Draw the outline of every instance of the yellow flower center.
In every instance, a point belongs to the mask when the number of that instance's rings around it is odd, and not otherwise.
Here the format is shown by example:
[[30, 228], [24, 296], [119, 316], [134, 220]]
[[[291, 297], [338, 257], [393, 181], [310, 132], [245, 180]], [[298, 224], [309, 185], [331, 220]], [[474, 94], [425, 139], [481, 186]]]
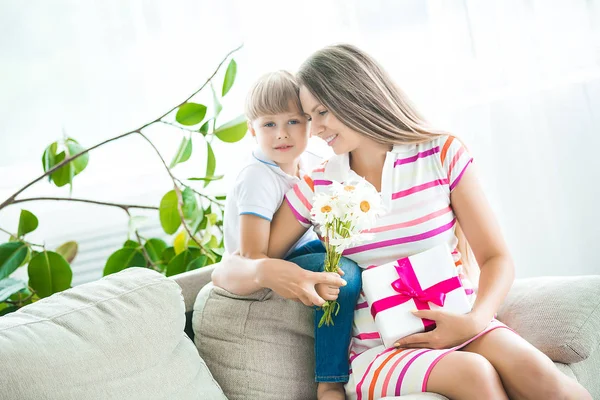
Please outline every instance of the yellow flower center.
[[360, 207], [361, 211], [366, 212], [368, 212], [369, 211], [371, 207], [370, 208], [370, 203], [367, 201], [363, 201], [360, 203]]
[[350, 192], [354, 190], [355, 190], [355, 186], [349, 185], [348, 185], [344, 187], [344, 190]]
[[322, 213], [327, 213], [332, 211], [332, 210], [331, 206], [327, 205], [326, 205], [322, 207], [321, 210]]

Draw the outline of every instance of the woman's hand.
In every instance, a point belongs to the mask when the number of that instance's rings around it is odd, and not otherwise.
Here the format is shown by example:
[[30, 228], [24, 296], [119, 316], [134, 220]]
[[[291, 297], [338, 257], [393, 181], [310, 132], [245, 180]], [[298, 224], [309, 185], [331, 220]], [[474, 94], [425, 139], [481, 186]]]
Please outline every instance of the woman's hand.
[[346, 285], [346, 282], [338, 274], [331, 272], [314, 272], [305, 270], [293, 263], [282, 260], [265, 258], [257, 261], [260, 263], [258, 268], [257, 279], [260, 286], [269, 288], [284, 298], [293, 299], [298, 299], [304, 304], [308, 306], [322, 306], [325, 301], [317, 292], [315, 286], [319, 284], [324, 287], [328, 287], [327, 292], [338, 290], [339, 293], [339, 287]]
[[413, 334], [399, 340], [394, 345], [395, 347], [410, 348], [420, 348], [443, 349], [450, 348], [461, 344], [472, 338], [485, 329], [486, 326], [491, 322], [472, 313], [462, 315], [449, 312], [442, 310], [417, 310], [412, 312], [416, 317], [423, 318], [435, 321], [436, 325], [435, 329], [429, 332]]

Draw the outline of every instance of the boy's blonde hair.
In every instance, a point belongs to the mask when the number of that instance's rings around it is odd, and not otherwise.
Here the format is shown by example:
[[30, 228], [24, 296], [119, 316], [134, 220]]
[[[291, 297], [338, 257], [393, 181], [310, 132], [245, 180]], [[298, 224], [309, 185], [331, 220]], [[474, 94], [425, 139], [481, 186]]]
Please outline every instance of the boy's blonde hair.
[[245, 107], [245, 114], [248, 120], [252, 121], [264, 115], [273, 115], [288, 112], [293, 112], [294, 110], [290, 109], [290, 102], [295, 105], [300, 113], [302, 113], [302, 107], [299, 98], [299, 86], [294, 76], [291, 73], [281, 70], [263, 75], [253, 86], [247, 95]]

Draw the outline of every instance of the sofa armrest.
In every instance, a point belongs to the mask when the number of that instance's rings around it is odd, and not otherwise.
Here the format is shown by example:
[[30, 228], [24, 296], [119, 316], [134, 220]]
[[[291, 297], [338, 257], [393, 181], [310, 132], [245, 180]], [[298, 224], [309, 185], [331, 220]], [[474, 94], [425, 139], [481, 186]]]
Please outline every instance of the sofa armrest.
[[171, 278], [177, 282], [181, 288], [185, 303], [185, 311], [190, 313], [193, 309], [194, 303], [201, 288], [211, 281], [211, 274], [217, 264], [172, 276]]
[[498, 318], [555, 361], [568, 364], [579, 362], [587, 358], [600, 345], [600, 276], [577, 276], [573, 277], [545, 277], [516, 280], [505, 302], [498, 313]]

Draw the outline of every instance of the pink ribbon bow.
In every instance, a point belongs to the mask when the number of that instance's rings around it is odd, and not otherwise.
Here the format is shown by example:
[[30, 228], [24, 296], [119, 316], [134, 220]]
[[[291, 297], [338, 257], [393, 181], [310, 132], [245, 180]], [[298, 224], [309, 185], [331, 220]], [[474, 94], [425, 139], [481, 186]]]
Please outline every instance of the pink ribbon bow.
[[[395, 266], [399, 279], [395, 280], [391, 285], [398, 295], [388, 297], [374, 302], [371, 306], [371, 313], [374, 318], [379, 313], [388, 309], [404, 303], [412, 299], [415, 303], [417, 310], [430, 309], [428, 302], [430, 302], [443, 308], [445, 302], [446, 294], [462, 286], [460, 280], [457, 276], [448, 279], [438, 283], [424, 290], [421, 287], [409, 258], [399, 259], [397, 266]], [[430, 330], [435, 327], [435, 322], [427, 319], [422, 319], [425, 329]]]

